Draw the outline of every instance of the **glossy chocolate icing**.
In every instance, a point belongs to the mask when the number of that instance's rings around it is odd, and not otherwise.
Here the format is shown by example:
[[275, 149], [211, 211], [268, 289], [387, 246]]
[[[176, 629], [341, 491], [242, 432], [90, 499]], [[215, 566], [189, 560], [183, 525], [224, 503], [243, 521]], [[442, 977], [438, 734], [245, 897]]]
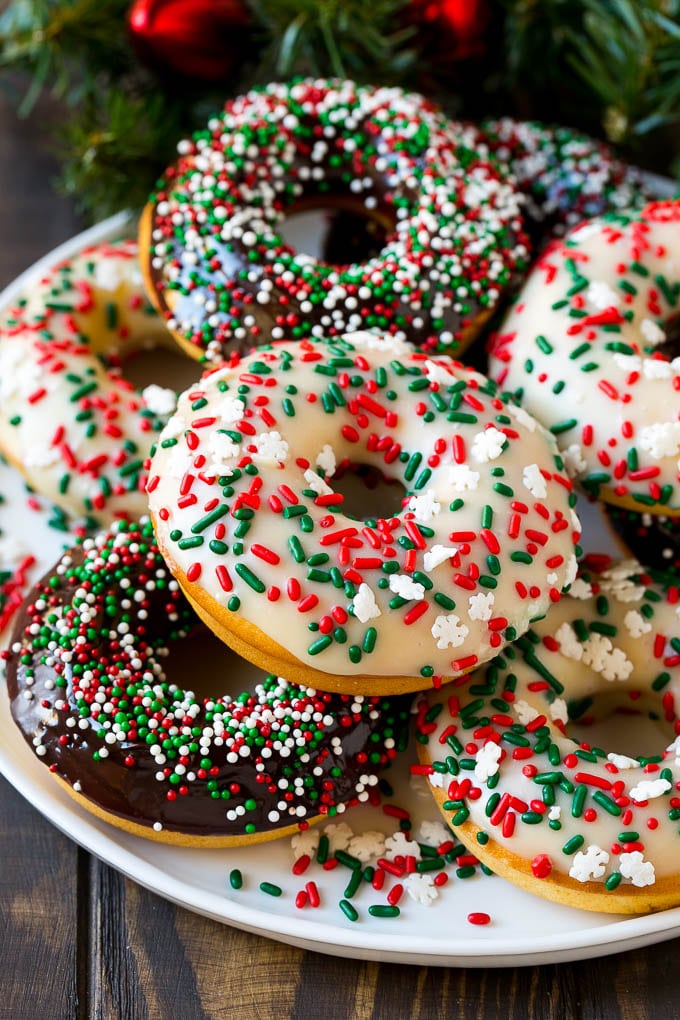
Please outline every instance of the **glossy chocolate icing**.
[[[104, 811], [146, 827], [193, 836], [223, 836], [267, 838], [281, 828], [321, 814], [335, 815], [348, 804], [367, 799], [376, 775], [406, 743], [410, 698], [367, 699], [317, 693], [269, 677], [254, 694], [246, 693], [232, 701], [218, 695], [190, 698], [182, 685], [205, 668], [213, 691], [242, 686], [241, 664], [198, 621], [165, 569], [148, 524], [123, 532], [127, 545], [148, 547], [140, 563], [134, 551], [127, 566], [113, 565], [129, 584], [122, 589], [110, 570], [97, 569], [97, 548], [77, 547], [35, 586], [17, 616], [5, 668], [12, 715], [28, 743], [51, 770]], [[68, 660], [72, 641], [62, 636], [63, 649], [48, 654], [46, 637], [59, 642], [58, 630], [90, 579], [95, 602], [86, 610], [84, 651]], [[226, 732], [239, 733], [239, 718], [247, 718], [241, 747], [251, 745], [247, 758], [215, 739], [221, 710]], [[76, 673], [78, 661], [89, 657], [88, 666], [97, 660], [104, 676], [88, 685]], [[149, 615], [127, 621], [126, 597], [132, 591], [144, 591], [145, 597], [133, 596]], [[161, 753], [150, 753], [154, 732], [149, 719], [167, 731]], [[93, 716], [97, 693], [101, 693], [103, 724]], [[121, 740], [115, 737], [116, 722], [128, 730]], [[121, 649], [120, 631], [135, 638]], [[126, 667], [133, 677], [121, 676]], [[219, 647], [221, 661], [212, 654]], [[103, 630], [113, 637], [102, 640]]]

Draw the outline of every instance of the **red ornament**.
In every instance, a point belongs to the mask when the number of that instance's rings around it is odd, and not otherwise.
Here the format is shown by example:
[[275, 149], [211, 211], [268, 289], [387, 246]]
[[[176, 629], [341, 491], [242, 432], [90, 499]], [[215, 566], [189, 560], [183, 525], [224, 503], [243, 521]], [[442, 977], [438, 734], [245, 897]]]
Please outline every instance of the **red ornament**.
[[160, 73], [174, 73], [186, 78], [215, 82], [228, 78], [240, 62], [244, 38], [250, 24], [249, 14], [242, 0], [135, 0], [128, 13], [128, 26], [133, 45], [141, 61]]
[[[414, 13], [417, 20], [422, 26], [427, 34], [432, 34], [434, 55], [441, 59], [445, 54], [448, 61], [464, 60], [482, 55], [486, 49], [486, 34], [491, 17], [489, 0], [413, 0]], [[428, 44], [426, 51], [431, 50]]]

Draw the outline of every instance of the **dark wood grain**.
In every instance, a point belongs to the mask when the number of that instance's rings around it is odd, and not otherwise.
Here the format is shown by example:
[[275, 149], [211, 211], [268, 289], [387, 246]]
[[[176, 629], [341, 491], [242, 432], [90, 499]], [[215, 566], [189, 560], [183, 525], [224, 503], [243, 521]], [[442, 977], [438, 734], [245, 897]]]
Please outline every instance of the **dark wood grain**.
[[[293, 1018], [297, 1020], [424, 1020], [520, 1018], [531, 1020], [647, 1020], [680, 1017], [680, 969], [674, 963], [680, 940], [597, 960], [541, 967], [464, 969], [405, 966], [344, 959], [302, 950], [226, 927], [175, 906], [139, 886], [77, 848], [46, 821], [4, 781], [0, 781], [0, 1020], [239, 1020]], [[56, 166], [41, 144], [45, 117], [54, 117], [52, 106], [27, 122], [18, 122], [9, 106], [0, 97], [0, 285], [6, 282], [80, 227], [72, 206], [54, 194], [49, 183]]]

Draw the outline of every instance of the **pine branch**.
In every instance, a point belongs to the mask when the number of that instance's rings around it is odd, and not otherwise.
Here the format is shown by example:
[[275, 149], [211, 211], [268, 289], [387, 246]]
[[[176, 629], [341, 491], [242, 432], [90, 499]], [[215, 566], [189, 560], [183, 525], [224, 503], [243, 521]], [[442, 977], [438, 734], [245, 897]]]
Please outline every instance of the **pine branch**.
[[263, 81], [297, 75], [332, 76], [354, 78], [361, 81], [398, 82], [403, 84], [405, 75], [416, 66], [415, 29], [404, 25], [402, 16], [410, 0], [322, 0], [253, 0], [252, 6], [266, 43], [257, 77]]
[[680, 0], [612, 0], [607, 6], [596, 0], [584, 0], [584, 27], [586, 39], [570, 34], [572, 50], [569, 60], [572, 66], [599, 99], [603, 107], [603, 125], [610, 140], [614, 142], [634, 141], [635, 136], [642, 136], [663, 125], [680, 122]]

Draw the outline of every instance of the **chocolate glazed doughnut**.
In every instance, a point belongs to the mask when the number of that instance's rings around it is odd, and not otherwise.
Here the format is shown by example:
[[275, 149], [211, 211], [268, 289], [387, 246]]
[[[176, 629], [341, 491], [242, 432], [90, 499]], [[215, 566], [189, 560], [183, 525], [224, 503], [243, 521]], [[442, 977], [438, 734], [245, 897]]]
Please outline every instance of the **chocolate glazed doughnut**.
[[[7, 682], [13, 718], [39, 758], [85, 809], [127, 831], [164, 842], [198, 846], [227, 846], [268, 840], [297, 831], [317, 819], [341, 814], [348, 805], [367, 800], [380, 772], [406, 743], [409, 698], [369, 698], [329, 695], [271, 676], [234, 699], [217, 695], [200, 699], [168, 678], [175, 660], [186, 651], [195, 677], [197, 662], [206, 665], [205, 642], [209, 639], [163, 564], [148, 519], [137, 523], [123, 523], [71, 549], [34, 588], [17, 616], [9, 652], [5, 653]], [[224, 689], [224, 677], [212, 677], [216, 689]]]
[[[375, 329], [428, 348], [459, 353], [477, 334], [515, 274], [526, 269], [527, 255], [517, 192], [498, 169], [475, 128], [451, 122], [426, 98], [397, 89], [357, 85], [349, 81], [300, 80], [256, 89], [227, 103], [193, 139], [179, 143], [179, 158], [159, 182], [141, 220], [140, 247], [149, 293], [181, 346], [194, 356], [214, 362], [270, 341], [337, 335], [359, 329]], [[286, 216], [308, 208], [341, 208], [376, 221], [386, 236], [380, 253], [349, 265], [332, 265], [293, 250], [281, 234]]]

